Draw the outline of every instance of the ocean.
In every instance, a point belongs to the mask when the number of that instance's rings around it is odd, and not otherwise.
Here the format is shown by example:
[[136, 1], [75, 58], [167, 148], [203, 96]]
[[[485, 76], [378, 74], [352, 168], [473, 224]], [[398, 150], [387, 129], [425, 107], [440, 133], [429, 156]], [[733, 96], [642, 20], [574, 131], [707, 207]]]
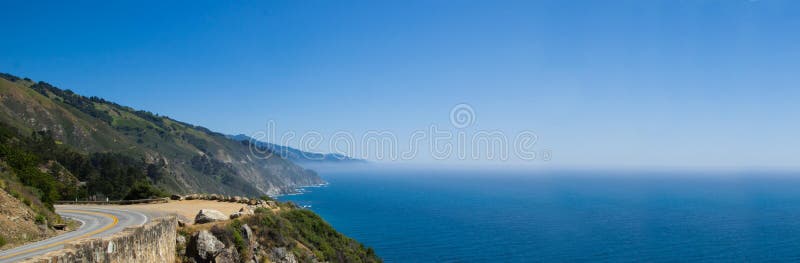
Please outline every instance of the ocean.
[[800, 261], [800, 175], [763, 173], [621, 172], [549, 172], [429, 171], [417, 170], [395, 171], [365, 170], [360, 171], [320, 173], [330, 184], [324, 187], [308, 188], [304, 194], [280, 197], [312, 209], [341, 232], [373, 248], [386, 262], [568, 262], [581, 261], [604, 262], [729, 262]]

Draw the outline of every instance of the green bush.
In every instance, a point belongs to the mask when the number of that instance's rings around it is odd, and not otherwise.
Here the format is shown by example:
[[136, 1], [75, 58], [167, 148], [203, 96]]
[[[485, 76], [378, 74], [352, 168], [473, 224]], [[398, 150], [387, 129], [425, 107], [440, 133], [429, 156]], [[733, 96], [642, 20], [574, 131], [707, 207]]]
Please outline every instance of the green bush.
[[147, 181], [137, 181], [131, 188], [127, 195], [123, 198], [126, 200], [130, 200], [147, 199], [157, 197], [162, 197], [167, 195], [164, 192], [157, 188], [153, 186]]
[[4, 237], [2, 236], [0, 236], [0, 247], [4, 246], [6, 243], [6, 241]]
[[259, 214], [268, 213], [271, 211], [269, 209], [262, 207], [257, 207], [254, 211], [255, 214]]
[[44, 215], [38, 214], [35, 217], [35, 223], [41, 225], [41, 224], [45, 224], [46, 220], [46, 217]]
[[246, 242], [243, 237], [241, 232], [241, 228], [242, 224], [240, 220], [237, 219], [232, 221], [228, 226], [228, 230], [232, 235], [232, 240], [234, 245], [238, 251], [241, 257], [242, 261], [246, 261], [246, 259], [250, 257], [249, 252], [248, 254], [249, 248], [249, 242]]

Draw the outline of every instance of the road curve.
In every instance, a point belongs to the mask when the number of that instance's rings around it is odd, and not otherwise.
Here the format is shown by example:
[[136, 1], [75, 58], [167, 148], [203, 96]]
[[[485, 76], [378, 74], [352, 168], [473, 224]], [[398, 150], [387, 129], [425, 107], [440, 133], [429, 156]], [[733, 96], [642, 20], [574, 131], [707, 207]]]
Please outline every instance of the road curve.
[[146, 223], [151, 219], [145, 214], [131, 210], [98, 206], [70, 205], [56, 206], [56, 212], [62, 216], [82, 222], [81, 226], [79, 229], [48, 239], [28, 244], [3, 251], [0, 251], [0, 263], [14, 262], [63, 248], [66, 243], [86, 238], [104, 237], [120, 231], [127, 227], [141, 225]]

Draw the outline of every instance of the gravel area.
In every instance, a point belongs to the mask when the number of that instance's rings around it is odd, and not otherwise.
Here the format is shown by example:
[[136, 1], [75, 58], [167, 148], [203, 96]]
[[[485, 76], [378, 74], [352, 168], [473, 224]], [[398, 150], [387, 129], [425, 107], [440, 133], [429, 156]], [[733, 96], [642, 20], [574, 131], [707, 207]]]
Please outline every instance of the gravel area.
[[219, 211], [226, 215], [229, 215], [246, 206], [245, 204], [228, 202], [223, 202], [208, 200], [192, 200], [174, 201], [172, 200], [167, 203], [155, 204], [146, 204], [124, 205], [118, 206], [122, 209], [130, 209], [147, 213], [153, 215], [159, 216], [164, 215], [176, 215], [188, 222], [194, 222], [194, 218], [201, 209], [211, 209]]

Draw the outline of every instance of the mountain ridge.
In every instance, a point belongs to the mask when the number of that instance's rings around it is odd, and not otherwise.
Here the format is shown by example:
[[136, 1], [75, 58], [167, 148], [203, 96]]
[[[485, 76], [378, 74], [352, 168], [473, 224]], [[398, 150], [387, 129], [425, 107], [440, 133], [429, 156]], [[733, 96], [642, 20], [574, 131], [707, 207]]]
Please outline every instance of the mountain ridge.
[[302, 164], [303, 163], [368, 163], [368, 161], [363, 159], [354, 158], [340, 154], [334, 153], [322, 153], [310, 152], [301, 150], [287, 146], [261, 141], [244, 134], [240, 134], [236, 135], [225, 135], [229, 138], [237, 141], [248, 142], [257, 147], [261, 147], [279, 155], [280, 156], [293, 162]]

